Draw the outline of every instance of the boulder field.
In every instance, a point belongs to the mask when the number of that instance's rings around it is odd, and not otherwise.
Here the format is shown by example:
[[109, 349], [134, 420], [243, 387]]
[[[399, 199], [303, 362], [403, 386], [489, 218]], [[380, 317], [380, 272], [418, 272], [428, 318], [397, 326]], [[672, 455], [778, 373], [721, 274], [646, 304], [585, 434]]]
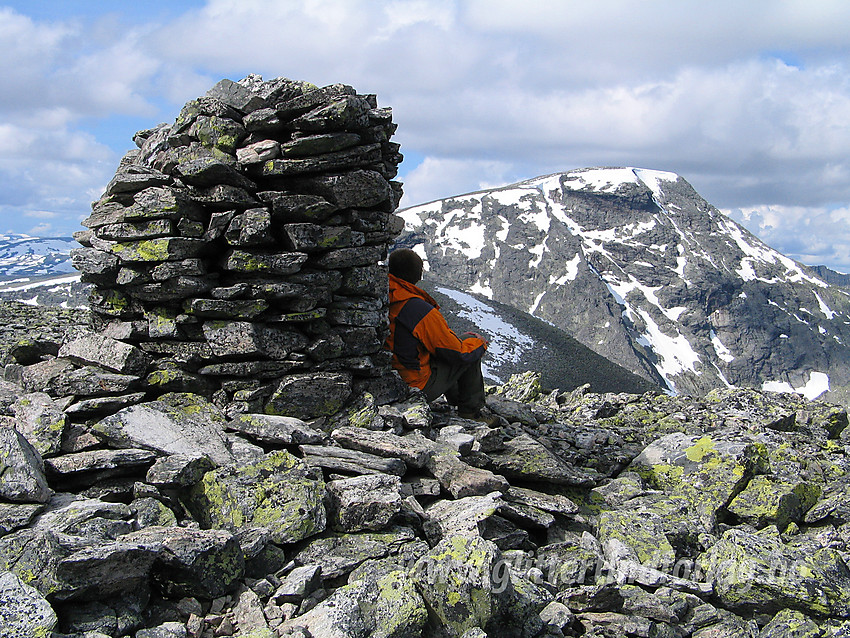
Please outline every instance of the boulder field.
[[[488, 407], [501, 420], [498, 428], [459, 418], [443, 401], [430, 404], [416, 391], [387, 403], [366, 392], [334, 413], [308, 420], [259, 412], [232, 414], [197, 393], [169, 393], [122, 408], [104, 417], [79, 421], [79, 406], [139, 387], [144, 378], [84, 362], [77, 332], [69, 332], [75, 359], [48, 356], [35, 363], [16, 363], [14, 348], [0, 390], [0, 620], [4, 636], [264, 637], [609, 636], [731, 637], [844, 636], [850, 632], [850, 601], [847, 413], [840, 407], [791, 395], [730, 388], [699, 399], [651, 393], [641, 395], [543, 391], [534, 372], [516, 376], [503, 386], [489, 388]], [[318, 402], [325, 391], [319, 377], [315, 386]]]

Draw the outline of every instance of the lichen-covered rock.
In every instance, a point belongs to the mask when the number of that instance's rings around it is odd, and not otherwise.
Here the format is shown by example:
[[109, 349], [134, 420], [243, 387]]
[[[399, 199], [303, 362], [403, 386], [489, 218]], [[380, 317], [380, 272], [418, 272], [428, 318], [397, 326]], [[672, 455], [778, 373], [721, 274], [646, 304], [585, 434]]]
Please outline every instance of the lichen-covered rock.
[[174, 454], [165, 457], [161, 457], [151, 466], [146, 475], [146, 481], [154, 485], [169, 487], [191, 487], [200, 481], [206, 473], [216, 468], [213, 463], [207, 456], [201, 456]]
[[235, 459], [223, 434], [227, 419], [212, 403], [200, 396], [186, 393], [169, 393], [156, 400], [126, 408], [111, 416], [104, 418], [93, 426], [94, 431], [103, 436], [115, 447], [137, 447], [153, 450], [163, 454], [206, 455], [219, 465], [227, 464]]
[[18, 431], [26, 437], [40, 455], [44, 456], [58, 453], [61, 446], [62, 436], [68, 423], [68, 418], [56, 403], [45, 393], [38, 392], [25, 395], [19, 398], [13, 406]]
[[332, 481], [327, 484], [329, 517], [333, 528], [340, 531], [351, 532], [367, 530], [379, 530], [385, 527], [394, 516], [401, 510], [402, 500], [400, 492], [401, 482], [399, 477], [386, 474], [373, 474]]
[[493, 638], [535, 636], [543, 627], [538, 613], [550, 602], [541, 600], [530, 606], [522, 594], [525, 584], [518, 591], [512, 579], [510, 569], [495, 545], [477, 536], [452, 536], [443, 540], [426, 556], [417, 561], [412, 572], [414, 581], [442, 631], [451, 636], [461, 636], [468, 630], [479, 627]]
[[286, 623], [284, 627], [302, 627], [308, 630], [312, 636], [331, 638], [358, 638], [368, 636], [375, 638], [418, 638], [422, 635], [428, 616], [424, 601], [406, 572], [398, 570], [389, 573], [374, 581], [358, 580], [338, 589], [327, 599], [308, 612]]
[[505, 492], [510, 488], [509, 483], [504, 477], [484, 468], [473, 467], [459, 459], [456, 453], [446, 448], [437, 450], [428, 457], [427, 466], [432, 475], [440, 482], [441, 486], [456, 498], [463, 498], [471, 496], [488, 494], [494, 491]]
[[382, 431], [378, 432], [360, 427], [345, 426], [337, 428], [331, 433], [331, 437], [338, 443], [344, 447], [385, 457], [402, 459], [408, 466], [415, 468], [425, 467], [431, 455], [438, 449], [434, 442], [416, 433], [403, 436], [398, 436], [390, 432]]
[[14, 428], [0, 424], [0, 498], [13, 502], [30, 503], [43, 503], [50, 499], [52, 492], [47, 482], [41, 457], [27, 439]]
[[48, 638], [52, 633], [58, 622], [56, 614], [50, 604], [38, 590], [22, 581], [18, 576], [8, 571], [0, 572], [0, 622], [4, 638]]
[[490, 462], [486, 464], [486, 468], [512, 479], [575, 486], [593, 486], [596, 482], [596, 477], [578, 469], [566, 462], [528, 434], [523, 434], [506, 442], [502, 451], [489, 453]]
[[134, 346], [102, 335], [86, 329], [79, 328], [68, 332], [65, 341], [59, 351], [59, 356], [84, 365], [95, 365], [120, 374], [140, 376], [145, 372], [150, 362], [150, 357]]
[[796, 550], [784, 544], [780, 538], [765, 531], [755, 535], [738, 529], [730, 529], [700, 558], [700, 568], [707, 578], [713, 579], [716, 594], [727, 608], [737, 610], [777, 611], [788, 606], [813, 615], [843, 617], [850, 612], [850, 571], [839, 553], [832, 549], [820, 549], [812, 552]]
[[407, 545], [413, 542], [415, 538], [413, 530], [406, 528], [391, 528], [386, 532], [365, 532], [335, 535], [314, 539], [295, 555], [294, 560], [301, 565], [320, 565], [323, 579], [333, 579], [347, 574], [367, 560], [381, 558], [398, 553]]
[[819, 638], [825, 635], [822, 630], [815, 621], [798, 611], [791, 609], [783, 609], [777, 613], [758, 635], [758, 638]]
[[253, 439], [267, 443], [284, 444], [314, 444], [322, 442], [324, 438], [324, 434], [308, 425], [300, 419], [276, 415], [258, 414], [240, 414], [227, 424], [227, 429], [244, 434]]
[[282, 381], [265, 407], [266, 413], [293, 417], [306, 420], [331, 415], [338, 411], [350, 397], [352, 379], [349, 373], [328, 373], [298, 375], [291, 375]]
[[729, 504], [727, 509], [740, 520], [759, 528], [772, 524], [783, 532], [790, 522], [800, 522], [805, 514], [817, 501], [821, 493], [821, 488], [817, 485], [801, 480], [792, 480], [764, 475], [760, 475], [752, 478], [744, 489]]
[[281, 450], [267, 455], [256, 462], [238, 466], [232, 465], [207, 473], [188, 495], [187, 505], [204, 527], [234, 530], [253, 527], [266, 527], [274, 541], [280, 543], [291, 543], [307, 538], [324, 530], [326, 523], [326, 514], [323, 502], [325, 487], [323, 481], [315, 479], [306, 465], [288, 452]]
[[119, 540], [142, 547], [152, 553], [152, 579], [164, 595], [175, 597], [190, 596], [211, 599], [221, 596], [231, 589], [244, 574], [244, 556], [240, 545], [235, 536], [223, 530], [202, 530], [174, 527], [150, 527], [125, 535]]
[[689, 499], [709, 529], [714, 527], [718, 510], [726, 506], [739, 491], [744, 488], [752, 475], [757, 471], [763, 472], [768, 468], [766, 446], [733, 436], [726, 440], [717, 435], [699, 437], [680, 433], [673, 433], [656, 440], [644, 449], [631, 463], [630, 469], [638, 473], [652, 486]]
[[79, 537], [87, 541], [96, 540], [100, 541], [113, 540], [133, 530], [132, 513], [129, 507], [122, 503], [115, 503], [63, 493], [55, 495], [48, 504], [47, 509], [39, 516], [32, 526], [33, 529]]

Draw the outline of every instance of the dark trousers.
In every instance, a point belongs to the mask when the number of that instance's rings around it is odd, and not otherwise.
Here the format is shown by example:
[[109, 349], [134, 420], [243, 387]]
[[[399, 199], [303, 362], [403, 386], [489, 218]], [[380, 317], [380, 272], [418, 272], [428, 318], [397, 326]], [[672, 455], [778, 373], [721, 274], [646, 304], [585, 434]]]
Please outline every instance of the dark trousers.
[[423, 390], [428, 401], [433, 401], [445, 394], [448, 403], [455, 406], [462, 412], [478, 412], [485, 404], [485, 391], [480, 359], [469, 364], [454, 364], [432, 357], [430, 361], [431, 374]]

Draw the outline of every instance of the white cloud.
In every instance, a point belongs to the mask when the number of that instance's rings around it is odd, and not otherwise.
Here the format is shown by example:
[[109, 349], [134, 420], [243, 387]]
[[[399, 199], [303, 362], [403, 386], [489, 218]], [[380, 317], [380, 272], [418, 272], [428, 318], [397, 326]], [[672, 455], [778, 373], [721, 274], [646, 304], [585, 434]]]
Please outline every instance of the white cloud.
[[828, 265], [837, 270], [850, 273], [850, 254], [847, 249], [850, 244], [850, 207], [811, 207], [768, 205], [761, 205], [740, 209], [724, 210], [723, 212], [758, 236], [769, 245], [784, 254], [802, 263], [812, 265]]
[[501, 185], [513, 181], [513, 167], [505, 162], [426, 157], [418, 166], [406, 174], [403, 179], [405, 193], [400, 206], [405, 207], [425, 202]]
[[[679, 172], [716, 206], [757, 211], [770, 223], [755, 231], [809, 256], [850, 254], [842, 230], [848, 221], [841, 211], [850, 206], [850, 44], [850, 3], [826, 0], [741, 1], [512, 0], [210, 0], [202, 6], [140, 20], [136, 12], [101, 18], [89, 11], [72, 18], [75, 0], [66, 0], [51, 20], [36, 20], [0, 7], [0, 50], [4, 88], [0, 98], [0, 209], [4, 213], [60, 210], [69, 226], [78, 222], [80, 205], [97, 196], [114, 169], [118, 154], [82, 128], [98, 118], [150, 118], [146, 126], [173, 119], [184, 102], [201, 94], [223, 76], [238, 79], [250, 72], [322, 83], [345, 82], [393, 107], [403, 154], [427, 158], [417, 167], [402, 166], [406, 205], [561, 170], [594, 165], [633, 165]], [[810, 245], [791, 245], [788, 233], [800, 232], [805, 214], [810, 214]], [[128, 141], [135, 130], [126, 130], [120, 138]]]

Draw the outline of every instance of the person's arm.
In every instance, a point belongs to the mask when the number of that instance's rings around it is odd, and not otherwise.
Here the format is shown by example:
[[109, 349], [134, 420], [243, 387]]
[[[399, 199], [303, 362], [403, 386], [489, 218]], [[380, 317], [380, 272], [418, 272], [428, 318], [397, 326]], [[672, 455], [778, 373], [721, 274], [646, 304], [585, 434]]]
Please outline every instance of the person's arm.
[[424, 316], [416, 327], [414, 334], [428, 351], [438, 358], [451, 362], [470, 363], [479, 360], [483, 355], [488, 345], [486, 341], [479, 336], [470, 337], [462, 340], [450, 329], [444, 317], [437, 309], [433, 310]]

